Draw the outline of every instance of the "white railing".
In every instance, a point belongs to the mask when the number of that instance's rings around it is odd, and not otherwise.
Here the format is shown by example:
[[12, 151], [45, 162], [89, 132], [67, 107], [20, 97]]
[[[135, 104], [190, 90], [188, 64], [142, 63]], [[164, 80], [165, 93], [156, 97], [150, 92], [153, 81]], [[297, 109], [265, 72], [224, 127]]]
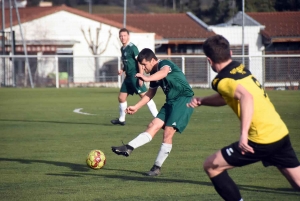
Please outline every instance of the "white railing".
[[[84, 56], [62, 55], [30, 55], [26, 57], [22, 55], [8, 56], [10, 55], [0, 55], [0, 80], [1, 86], [24, 87], [76, 87], [80, 86], [103, 87], [121, 87], [122, 77], [118, 76], [118, 71], [121, 67], [121, 62], [120, 57], [112, 56]], [[233, 56], [233, 59], [241, 62], [244, 60], [246, 66], [262, 84], [266, 88], [282, 90], [285, 89], [299, 89], [300, 77], [300, 55], [264, 55], [262, 56]], [[212, 80], [216, 74], [211, 70], [209, 65], [205, 56], [171, 55], [157, 55], [159, 59], [169, 59], [179, 66], [186, 76], [191, 86], [202, 88], [210, 88]]]

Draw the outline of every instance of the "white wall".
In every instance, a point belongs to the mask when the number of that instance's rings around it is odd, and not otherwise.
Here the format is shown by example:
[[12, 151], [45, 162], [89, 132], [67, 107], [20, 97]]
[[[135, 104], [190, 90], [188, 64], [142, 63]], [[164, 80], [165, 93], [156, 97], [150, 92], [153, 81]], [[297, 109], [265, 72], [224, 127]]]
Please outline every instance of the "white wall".
[[[104, 56], [121, 56], [120, 50], [121, 44], [118, 36], [119, 28], [114, 27], [77, 15], [65, 11], [61, 11], [44, 17], [28, 22], [22, 24], [23, 34], [25, 40], [49, 40], [72, 41], [77, 41], [73, 47], [73, 56], [82, 56], [82, 58], [74, 58], [74, 64], [73, 68], [74, 72], [74, 82], [94, 82], [90, 79], [95, 76], [95, 66], [94, 59], [82, 32], [81, 29], [83, 29], [88, 39], [89, 39], [88, 29], [91, 29], [91, 36], [92, 40], [96, 41], [96, 32], [97, 28], [101, 28], [99, 36], [99, 44], [98, 53], [106, 48], [106, 43], [108, 43], [107, 48], [101, 55]], [[154, 33], [131, 33], [131, 39], [137, 46], [140, 50], [146, 47], [154, 49]], [[16, 40], [21, 40], [19, 25], [13, 27], [16, 33]], [[43, 68], [47, 67], [46, 73], [53, 72], [53, 63], [49, 64], [44, 64]], [[100, 69], [103, 62], [107, 62], [101, 60]], [[111, 36], [109, 39], [109, 32], [111, 31]]]
[[154, 51], [155, 51], [155, 33], [130, 33], [130, 37], [131, 41], [132, 42], [136, 45], [139, 50], [140, 51], [145, 48], [148, 48]]
[[[262, 38], [260, 32], [260, 27], [258, 26], [245, 26], [244, 29], [244, 44], [249, 46], [249, 56], [259, 56], [263, 55], [264, 46], [263, 46], [262, 42]], [[242, 45], [242, 27], [236, 26], [224, 27], [210, 26], [211, 29], [217, 34], [219, 34], [223, 36], [228, 40], [231, 45]], [[249, 62], [249, 68], [253, 75], [262, 83], [263, 79], [263, 74], [262, 57], [255, 57], [255, 59], [251, 59]], [[212, 71], [211, 72], [212, 78], [210, 79], [213, 79], [216, 74]]]

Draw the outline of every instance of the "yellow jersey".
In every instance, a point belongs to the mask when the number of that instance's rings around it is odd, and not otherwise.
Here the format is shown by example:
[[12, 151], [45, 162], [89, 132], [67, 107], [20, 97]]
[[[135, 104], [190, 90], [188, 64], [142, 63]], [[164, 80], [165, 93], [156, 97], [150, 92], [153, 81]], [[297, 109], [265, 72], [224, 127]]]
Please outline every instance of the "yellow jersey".
[[286, 126], [275, 109], [268, 96], [261, 85], [248, 69], [238, 62], [232, 61], [231, 63], [221, 70], [212, 82], [212, 88], [216, 91], [223, 97], [226, 102], [233, 110], [240, 119], [240, 105], [239, 100], [234, 98], [234, 94], [236, 89], [239, 84], [243, 86], [253, 97], [254, 111], [250, 127], [248, 134], [248, 139], [254, 142], [261, 144], [267, 144], [275, 142], [281, 139], [288, 134], [288, 130]]

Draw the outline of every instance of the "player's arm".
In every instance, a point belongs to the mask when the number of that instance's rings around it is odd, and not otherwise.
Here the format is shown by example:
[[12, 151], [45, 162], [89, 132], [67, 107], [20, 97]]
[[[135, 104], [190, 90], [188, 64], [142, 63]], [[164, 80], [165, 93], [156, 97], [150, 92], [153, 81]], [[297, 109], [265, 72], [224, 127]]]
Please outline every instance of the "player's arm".
[[190, 103], [187, 104], [188, 107], [197, 107], [202, 105], [207, 106], [222, 106], [226, 105], [226, 103], [222, 96], [218, 93], [205, 97], [193, 97]]
[[205, 97], [204, 96], [201, 100], [201, 105], [210, 106], [222, 106], [226, 105], [226, 102], [222, 96], [218, 93], [215, 94]]
[[248, 145], [248, 134], [252, 119], [253, 115], [254, 107], [253, 98], [251, 94], [241, 85], [239, 84], [236, 88], [235, 92], [234, 93], [234, 98], [238, 100], [239, 100], [240, 104], [240, 136], [239, 147], [243, 153], [241, 154], [245, 154], [245, 152], [249, 152], [254, 153], [254, 152], [253, 148]]
[[[118, 75], [122, 75], [124, 71], [125, 65], [124, 67], [124, 62], [121, 66], [121, 68], [122, 69], [118, 70]], [[122, 48], [120, 49], [121, 51], [121, 56], [122, 54]], [[122, 60], [122, 55], [121, 58]]]
[[[140, 71], [138, 71], [140, 74], [144, 74], [144, 71], [142, 65], [141, 66], [139, 62], [137, 62], [138, 64], [138, 70]], [[144, 82], [143, 79], [139, 79], [139, 85], [142, 86]], [[135, 58], [137, 61], [137, 56]]]
[[[138, 62], [137, 61], [138, 65], [138, 72], [142, 74], [144, 73], [142, 65]], [[137, 56], [135, 56], [136, 61], [137, 60]]]
[[140, 101], [133, 106], [129, 106], [126, 110], [125, 112], [129, 114], [133, 114], [139, 110], [139, 109], [145, 105], [155, 96], [157, 89], [158, 88], [149, 88], [145, 95], [140, 100]]
[[158, 71], [150, 76], [146, 76], [142, 74], [138, 73], [137, 75], [136, 73], [136, 77], [138, 77], [142, 79], [147, 82], [153, 81], [157, 81], [162, 79], [166, 77], [170, 71], [170, 66], [166, 66], [168, 65], [164, 66]]

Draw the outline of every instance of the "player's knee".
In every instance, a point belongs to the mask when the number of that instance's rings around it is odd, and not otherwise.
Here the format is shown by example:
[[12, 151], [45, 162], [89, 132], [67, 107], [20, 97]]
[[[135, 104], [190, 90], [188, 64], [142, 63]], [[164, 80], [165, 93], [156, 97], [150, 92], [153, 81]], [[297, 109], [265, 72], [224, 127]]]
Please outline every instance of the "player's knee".
[[212, 176], [217, 174], [222, 170], [219, 170], [219, 166], [213, 163], [213, 161], [211, 157], [208, 157], [203, 164], [203, 168], [207, 175]]
[[126, 101], [127, 100], [121, 97], [118, 97], [119, 104], [120, 103], [122, 103]]
[[147, 129], [148, 130], [152, 130], [150, 131], [156, 132], [160, 130], [161, 128], [162, 127], [154, 123], [154, 121], [152, 121], [148, 124]]
[[153, 128], [155, 125], [152, 121], [148, 124], [147, 129], [150, 129]]
[[206, 159], [204, 163], [203, 164], [203, 169], [208, 175], [209, 170], [211, 166], [211, 165], [207, 159]]

